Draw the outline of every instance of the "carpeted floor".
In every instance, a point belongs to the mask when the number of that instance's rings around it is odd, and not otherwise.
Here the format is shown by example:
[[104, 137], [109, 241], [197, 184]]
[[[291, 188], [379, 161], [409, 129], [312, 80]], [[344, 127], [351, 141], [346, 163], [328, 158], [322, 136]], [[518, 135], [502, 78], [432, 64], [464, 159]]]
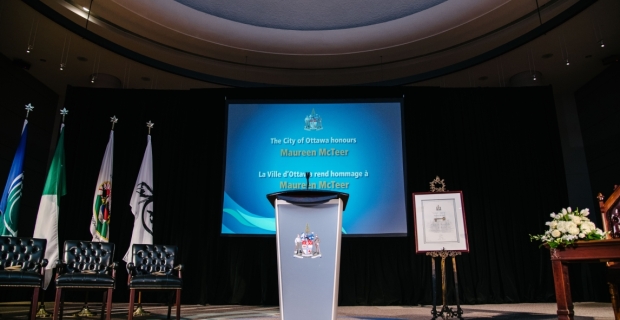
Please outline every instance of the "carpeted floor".
[[[524, 304], [462, 305], [463, 319], [487, 319], [518, 320], [522, 319], [545, 320], [557, 319], [556, 312], [556, 305], [552, 303], [530, 303]], [[181, 314], [183, 319], [213, 319], [262, 320], [276, 320], [280, 318], [278, 306], [203, 305], [183, 305]], [[430, 312], [432, 306], [343, 306], [338, 308], [338, 320], [385, 320], [390, 319], [415, 320], [432, 319]], [[575, 303], [575, 320], [614, 320], [610, 303], [589, 303]], [[4, 320], [13, 319], [27, 319], [29, 302], [21, 303], [0, 303], [0, 319]], [[165, 319], [167, 314], [167, 306], [152, 304], [144, 304], [144, 309], [152, 313], [147, 316], [137, 317], [136, 320]], [[127, 304], [115, 303], [113, 307], [112, 320], [127, 319]], [[82, 309], [82, 303], [65, 303], [65, 318], [75, 318], [71, 315]], [[89, 309], [99, 314], [100, 304], [91, 304]], [[46, 308], [48, 312], [53, 312], [53, 303], [46, 303]], [[95, 316], [87, 319], [99, 319], [99, 316]], [[175, 312], [173, 307], [172, 312], [173, 320]]]

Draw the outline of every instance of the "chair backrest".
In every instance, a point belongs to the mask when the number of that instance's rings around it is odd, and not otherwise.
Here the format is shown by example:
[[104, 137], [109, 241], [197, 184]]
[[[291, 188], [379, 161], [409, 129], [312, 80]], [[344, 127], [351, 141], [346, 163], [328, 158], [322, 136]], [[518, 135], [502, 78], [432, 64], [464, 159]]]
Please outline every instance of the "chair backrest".
[[75, 240], [65, 241], [63, 257], [67, 267], [67, 272], [71, 273], [84, 271], [85, 270], [90, 270], [102, 273], [106, 271], [106, 268], [112, 264], [113, 260], [115, 245], [112, 243], [83, 241]]
[[177, 253], [177, 246], [166, 245], [134, 244], [132, 248], [133, 260], [136, 274], [149, 274], [153, 272], [161, 272], [170, 274], [175, 266], [174, 264]]
[[47, 240], [43, 239], [23, 237], [10, 237], [0, 236], [0, 270], [10, 266], [21, 265], [23, 270], [38, 272], [37, 268], [44, 258], [46, 248]]

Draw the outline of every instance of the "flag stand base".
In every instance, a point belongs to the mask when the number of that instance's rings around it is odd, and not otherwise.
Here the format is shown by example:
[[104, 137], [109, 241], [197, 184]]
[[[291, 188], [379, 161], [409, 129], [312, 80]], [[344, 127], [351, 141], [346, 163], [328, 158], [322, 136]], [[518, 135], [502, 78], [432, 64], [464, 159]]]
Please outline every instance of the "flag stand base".
[[97, 315], [89, 310], [88, 305], [85, 305], [80, 311], [74, 314], [73, 313], [73, 317], [93, 317]]
[[145, 316], [150, 315], [150, 312], [146, 311], [142, 308], [141, 304], [139, 304], [136, 309], [133, 313], [133, 316], [137, 317], [141, 316]]
[[52, 317], [52, 314], [48, 312], [45, 308], [45, 307], [44, 303], [41, 303], [36, 314], [36, 318], [48, 318]]

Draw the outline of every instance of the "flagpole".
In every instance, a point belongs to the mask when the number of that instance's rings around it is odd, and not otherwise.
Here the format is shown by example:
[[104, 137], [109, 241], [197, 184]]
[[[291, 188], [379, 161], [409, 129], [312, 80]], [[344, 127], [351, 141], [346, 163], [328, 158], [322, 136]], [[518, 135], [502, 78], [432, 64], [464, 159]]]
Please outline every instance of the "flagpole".
[[[45, 271], [45, 277], [43, 282], [44, 286], [41, 293], [42, 297], [39, 301], [40, 301], [39, 307], [35, 316], [37, 318], [49, 318], [53, 315], [46, 310], [45, 309], [45, 293], [49, 284], [49, 282], [53, 276], [54, 272], [54, 267], [50, 263], [51, 269]], [[48, 244], [52, 243], [49, 237], [53, 237], [53, 233], [48, 230], [42, 230], [46, 228], [41, 225], [50, 225], [50, 223], [43, 223], [39, 226], [39, 217], [42, 212], [37, 213], [37, 221], [35, 224], [34, 237], [43, 237], [48, 240]], [[62, 124], [60, 130], [62, 139], [62, 134], [65, 121], [65, 116], [70, 112], [65, 108], [59, 111], [62, 116]], [[28, 115], [34, 107], [29, 103], [26, 107], [26, 119], [28, 119]], [[58, 243], [50, 245], [49, 251], [58, 250]], [[50, 256], [46, 255], [46, 259], [53, 261], [58, 257]], [[52, 160], [52, 167], [57, 158], [57, 154], [55, 151], [54, 156], [54, 160]], [[56, 193], [57, 197], [63, 196], [66, 191], [61, 191], [61, 195]], [[48, 180], [52, 169], [50, 166], [50, 172], [48, 172]], [[58, 182], [56, 182], [56, 188], [58, 189]], [[41, 212], [41, 205], [40, 203], [39, 210]], [[46, 189], [48, 182], [46, 179]], [[43, 196], [41, 202], [43, 204]], [[56, 237], [58, 231], [56, 229]], [[58, 149], [58, 144], [55, 148]], [[64, 187], [64, 181], [63, 183], [63, 189]], [[46, 191], [44, 190], [44, 196]], [[64, 148], [63, 153], [64, 155]]]
[[[142, 292], [140, 290], [138, 293], [138, 303], [136, 308], [134, 312], [133, 311], [133, 316], [143, 316], [150, 315], [150, 312], [144, 310], [141, 304], [141, 296]], [[154, 124], [150, 120], [147, 122], [148, 132], [149, 137], [151, 133], [151, 131], [152, 127], [153, 129]]]
[[[42, 297], [39, 301], [39, 309], [37, 309], [37, 313], [36, 313], [35, 317], [40, 318], [49, 318], [53, 315], [46, 310], [45, 309], [45, 290], [41, 290], [41, 293]], [[34, 107], [31, 102], [26, 105], [26, 124], [28, 121], [28, 117], [30, 114], [30, 110], [31, 112], [34, 108]]]

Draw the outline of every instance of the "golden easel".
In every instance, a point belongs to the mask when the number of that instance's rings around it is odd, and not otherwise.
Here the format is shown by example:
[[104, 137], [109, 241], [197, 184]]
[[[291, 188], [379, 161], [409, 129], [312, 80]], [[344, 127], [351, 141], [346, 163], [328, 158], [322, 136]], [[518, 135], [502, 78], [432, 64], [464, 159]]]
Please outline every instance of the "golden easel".
[[[456, 256], [461, 254], [461, 252], [453, 251], [447, 251], [444, 249], [440, 251], [427, 252], [426, 255], [432, 257], [432, 277], [433, 299], [433, 306], [431, 313], [433, 316], [432, 320], [440, 317], [443, 319], [455, 317], [459, 319], [463, 319], [462, 317], [463, 311], [460, 306], [458, 289], [457, 270], [455, 258]], [[446, 278], [445, 261], [447, 257], [451, 257], [454, 275], [455, 293], [457, 305], [456, 311], [454, 311], [447, 305], [447, 289]], [[436, 271], [435, 258], [441, 257], [442, 297], [442, 307], [440, 311], [437, 311], [436, 294]]]

